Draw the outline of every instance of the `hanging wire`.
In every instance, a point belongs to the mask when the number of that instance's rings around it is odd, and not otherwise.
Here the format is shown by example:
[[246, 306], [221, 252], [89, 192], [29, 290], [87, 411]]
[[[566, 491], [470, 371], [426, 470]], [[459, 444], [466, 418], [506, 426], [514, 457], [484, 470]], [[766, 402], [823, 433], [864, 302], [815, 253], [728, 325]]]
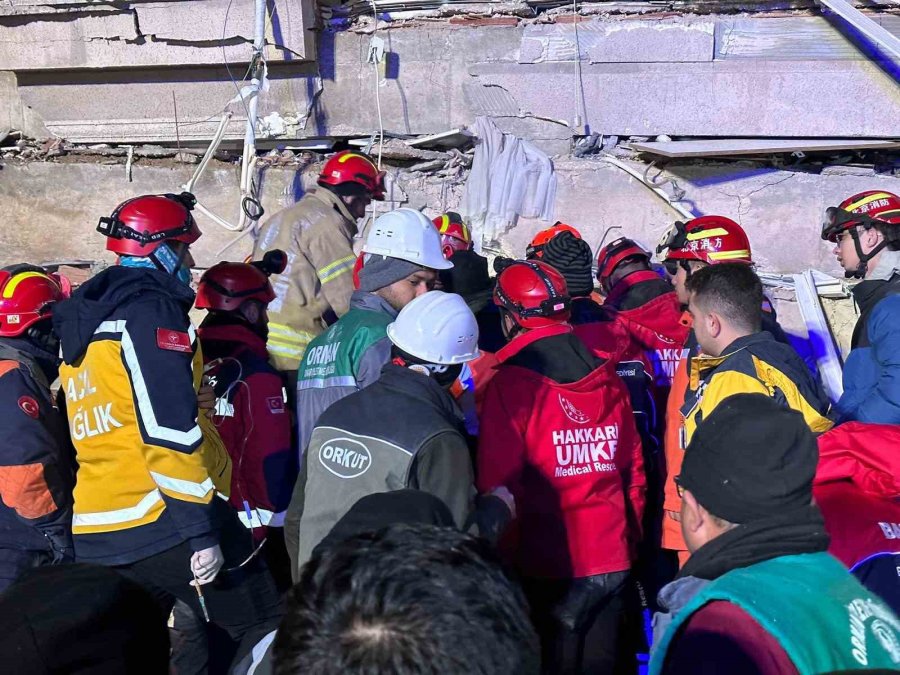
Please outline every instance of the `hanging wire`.
[[[373, 64], [375, 91], [375, 97], [379, 128], [379, 141], [377, 163], [378, 170], [382, 170], [382, 155], [384, 139], [384, 128], [380, 98], [380, 90], [379, 63], [377, 58], [372, 59]], [[378, 29], [378, 14], [375, 0], [370, 0], [372, 8], [374, 21], [373, 39], [377, 37]], [[370, 56], [372, 55], [370, 50]]]
[[575, 47], [575, 90], [574, 94], [575, 98], [574, 115], [574, 126], [579, 127], [583, 125], [583, 118], [581, 113], [584, 111], [584, 99], [580, 45], [580, 41], [578, 29], [578, 23], [577, 0], [573, 0], [572, 6]]

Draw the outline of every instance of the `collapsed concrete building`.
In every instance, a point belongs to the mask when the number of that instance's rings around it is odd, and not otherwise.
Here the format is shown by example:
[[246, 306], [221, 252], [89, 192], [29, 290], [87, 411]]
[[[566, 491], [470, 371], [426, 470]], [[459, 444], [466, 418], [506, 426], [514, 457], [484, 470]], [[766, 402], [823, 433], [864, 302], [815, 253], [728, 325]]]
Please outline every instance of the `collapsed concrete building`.
[[[252, 193], [269, 215], [297, 199], [313, 183], [324, 154], [349, 145], [379, 153], [389, 176], [389, 200], [382, 210], [403, 204], [425, 209], [428, 214], [491, 202], [475, 221], [475, 232], [488, 252], [520, 253], [536, 229], [558, 219], [578, 226], [595, 247], [612, 227], [652, 246], [673, 221], [687, 214], [718, 213], [732, 217], [747, 229], [758, 262], [790, 328], [801, 335], [810, 325], [795, 306], [794, 274], [813, 267], [839, 277], [839, 270], [819, 234], [822, 209], [855, 192], [872, 189], [900, 190], [900, 8], [893, 0], [850, 3], [840, 0], [660, 0], [615, 2], [404, 0], [267, 0], [262, 57], [253, 61], [254, 3], [245, 0], [143, 1], [65, 0], [3, 0], [0, 7], [0, 198], [4, 219], [0, 261], [106, 260], [93, 227], [117, 202], [139, 193], [178, 191], [188, 185], [209, 143], [221, 129], [222, 141], [192, 187], [209, 215], [198, 217], [205, 234], [195, 256], [201, 266], [248, 255], [253, 225], [241, 212], [242, 165]], [[488, 134], [507, 150], [503, 170], [519, 161], [519, 200], [505, 200], [501, 181], [491, 181], [501, 147], [488, 156], [481, 136]], [[254, 166], [240, 160], [249, 106], [256, 99]], [[839, 340], [854, 319], [850, 305], [827, 310]], [[818, 277], [819, 291], [841, 298], [843, 286]]]

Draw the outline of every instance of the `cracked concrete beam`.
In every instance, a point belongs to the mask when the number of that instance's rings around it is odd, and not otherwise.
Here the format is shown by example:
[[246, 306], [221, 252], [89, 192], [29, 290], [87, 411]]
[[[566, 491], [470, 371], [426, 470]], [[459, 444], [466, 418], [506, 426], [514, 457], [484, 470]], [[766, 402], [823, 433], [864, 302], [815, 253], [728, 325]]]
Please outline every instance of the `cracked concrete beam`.
[[114, 12], [121, 11], [120, 7], [115, 6], [115, 2], [105, 2], [94, 0], [8, 0], [0, 4], [0, 16], [11, 16], [22, 15], [37, 16], [59, 14], [69, 14], [80, 11], [103, 12]]
[[[578, 23], [577, 43], [581, 60], [593, 63], [707, 62], [713, 60], [715, 22], [680, 18], [660, 21], [633, 20], [609, 20]], [[573, 62], [576, 54], [576, 37], [574, 24], [533, 24], [525, 27], [518, 63]]]
[[34, 110], [23, 103], [19, 95], [16, 75], [11, 72], [0, 71], [0, 134], [9, 129], [16, 129], [21, 131], [27, 136], [33, 138], [42, 138], [51, 137], [50, 133]]
[[[115, 12], [95, 12], [87, 5], [77, 6], [67, 13], [11, 16], [0, 16], [0, 61], [5, 69], [20, 71], [34, 70], [193, 65], [221, 65], [223, 58], [239, 63], [248, 61], [251, 53], [253, 12], [252, 2], [233, 3], [229, 10], [228, 0], [180, 1], [120, 4]], [[314, 42], [310, 28], [313, 24], [312, 0], [278, 0], [270, 14], [267, 57], [270, 61], [297, 61], [311, 58], [315, 54]], [[222, 32], [226, 11], [228, 16], [223, 55]]]
[[[138, 17], [142, 33], [170, 44], [189, 44], [197, 46], [218, 47], [223, 38], [233, 43], [241, 40], [252, 44], [254, 21], [254, 6], [252, 2], [230, 2], [226, 0], [194, 0], [188, 3], [156, 2], [133, 4]], [[302, 56], [306, 55], [306, 27], [303, 17], [303, 3], [299, 0], [279, 0], [271, 4], [276, 8], [271, 20], [267, 25], [267, 41], [272, 44], [282, 45], [296, 54]], [[284, 58], [284, 51], [271, 48], [267, 58]]]

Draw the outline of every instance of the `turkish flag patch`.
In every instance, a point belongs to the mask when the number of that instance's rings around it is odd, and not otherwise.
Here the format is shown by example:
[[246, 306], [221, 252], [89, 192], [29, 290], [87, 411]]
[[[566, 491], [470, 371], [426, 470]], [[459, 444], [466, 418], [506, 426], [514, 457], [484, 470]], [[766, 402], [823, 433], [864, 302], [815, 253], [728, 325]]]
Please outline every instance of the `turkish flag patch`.
[[34, 419], [38, 419], [39, 415], [39, 406], [37, 401], [32, 396], [23, 396], [18, 399], [18, 404], [20, 408], [25, 414]]
[[192, 351], [191, 340], [188, 333], [169, 329], [158, 328], [156, 333], [157, 339], [157, 346], [162, 349], [179, 352], [187, 353]]
[[279, 396], [275, 397], [269, 397], [266, 399], [268, 408], [270, 413], [275, 414], [282, 414], [285, 412], [285, 408], [283, 399]]

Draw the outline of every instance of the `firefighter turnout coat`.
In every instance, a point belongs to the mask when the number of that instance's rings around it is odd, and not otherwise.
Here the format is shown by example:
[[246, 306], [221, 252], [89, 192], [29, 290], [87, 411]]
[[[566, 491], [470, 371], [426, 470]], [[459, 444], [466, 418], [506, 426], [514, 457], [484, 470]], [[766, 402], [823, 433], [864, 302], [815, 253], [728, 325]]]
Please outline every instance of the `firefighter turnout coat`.
[[324, 188], [315, 188], [294, 205], [276, 214], [261, 227], [253, 252], [253, 259], [261, 259], [268, 250], [281, 249], [287, 253], [288, 263], [283, 273], [272, 276], [271, 281], [276, 297], [268, 306], [269, 318], [268, 350], [276, 368], [283, 371], [296, 371], [309, 342], [349, 309], [350, 297], [353, 291], [352, 272], [356, 257], [352, 249], [352, 241], [357, 232], [356, 222], [338, 196]]
[[196, 396], [202, 379], [202, 356], [188, 314], [194, 295], [190, 289], [161, 271], [113, 266], [97, 275], [56, 308], [52, 320], [62, 343], [63, 363], [59, 371], [78, 468], [74, 499], [73, 532], [76, 559], [110, 565], [130, 564], [188, 541], [195, 552], [214, 545], [218, 540], [213, 504], [217, 491], [227, 496], [232, 464], [217, 432], [205, 415], [199, 417]]

